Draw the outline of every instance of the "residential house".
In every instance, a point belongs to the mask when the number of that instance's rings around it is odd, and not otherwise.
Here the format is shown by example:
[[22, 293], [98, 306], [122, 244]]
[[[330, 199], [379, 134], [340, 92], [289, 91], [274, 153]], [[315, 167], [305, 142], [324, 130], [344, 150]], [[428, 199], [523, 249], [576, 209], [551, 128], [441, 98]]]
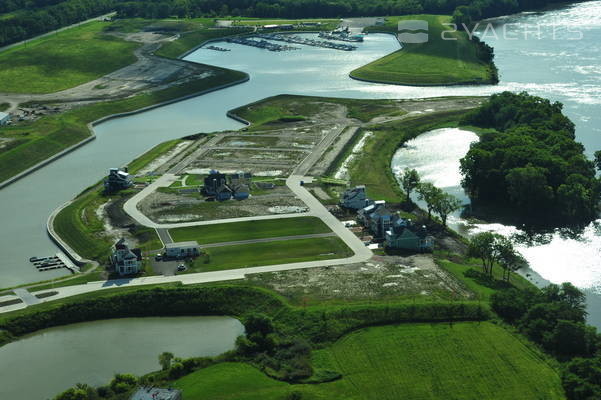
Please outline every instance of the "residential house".
[[373, 234], [375, 238], [380, 239], [384, 238], [386, 232], [392, 225], [394, 221], [398, 216], [394, 214], [384, 206], [379, 207], [373, 212], [368, 215], [368, 222], [366, 225]]
[[211, 170], [208, 176], [204, 180], [204, 186], [203, 191], [205, 195], [210, 196], [217, 196], [218, 190], [227, 184], [226, 175], [219, 172], [215, 170]]
[[223, 184], [218, 187], [216, 191], [215, 197], [218, 201], [222, 201], [229, 200], [232, 198], [233, 192], [227, 185]]
[[382, 201], [376, 201], [369, 205], [357, 211], [357, 218], [364, 226], [368, 226], [369, 222], [369, 216], [378, 209], [385, 206], [385, 201], [381, 200]]
[[112, 266], [113, 265], [115, 270], [120, 276], [136, 274], [140, 272], [142, 258], [140, 249], [136, 248], [131, 250], [123, 237], [115, 244], [115, 248], [110, 258]]
[[129, 188], [133, 185], [133, 181], [131, 175], [128, 173], [127, 168], [122, 169], [118, 168], [110, 168], [108, 177], [104, 181], [105, 190], [110, 193]]
[[417, 226], [410, 221], [399, 217], [386, 232], [385, 235], [385, 247], [393, 249], [400, 249], [424, 252], [428, 251], [432, 251], [434, 244], [434, 239], [430, 236], [428, 234], [425, 226]]
[[170, 258], [175, 258], [180, 259], [199, 256], [201, 251], [199, 244], [195, 241], [189, 241], [187, 242], [169, 243], [165, 245], [165, 255]]
[[244, 184], [239, 184], [232, 187], [233, 191], [233, 197], [237, 200], [241, 200], [248, 199], [250, 195], [250, 191], [249, 186], [248, 186]]
[[2, 112], [0, 112], [0, 126], [5, 125], [6, 125], [11, 121], [11, 117], [10, 114]]
[[365, 186], [361, 185], [354, 188], [347, 189], [344, 193], [340, 201], [340, 205], [345, 208], [349, 209], [358, 210], [365, 208], [369, 205], [369, 200], [366, 195]]
[[182, 392], [177, 389], [168, 388], [146, 387], [140, 387], [130, 398], [130, 400], [182, 400]]

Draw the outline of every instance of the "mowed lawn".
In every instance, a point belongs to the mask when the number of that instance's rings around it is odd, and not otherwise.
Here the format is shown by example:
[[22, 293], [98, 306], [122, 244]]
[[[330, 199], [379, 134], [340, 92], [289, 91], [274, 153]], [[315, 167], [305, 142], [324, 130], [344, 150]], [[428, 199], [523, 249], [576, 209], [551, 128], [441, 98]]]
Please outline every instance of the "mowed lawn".
[[341, 258], [352, 256], [354, 254], [339, 237], [327, 237], [325, 238], [303, 239], [228, 246], [217, 247], [207, 249], [208, 256], [198, 257], [188, 272], [203, 272], [271, 265]]
[[127, 41], [105, 34], [103, 30], [107, 23], [99, 22], [92, 22], [87, 24], [60, 32], [5, 51], [0, 54], [0, 92], [17, 93], [50, 93], [70, 88], [98, 78], [106, 74], [135, 62], [136, 58], [133, 53], [139, 44]]
[[396, 84], [413, 85], [439, 85], [477, 83], [487, 83], [490, 78], [489, 67], [478, 59], [476, 43], [469, 40], [466, 32], [448, 32], [446, 37], [454, 37], [458, 40], [443, 40], [442, 32], [451, 28], [442, 24], [452, 22], [449, 16], [422, 15], [416, 16], [392, 17], [387, 18], [387, 25], [381, 28], [377, 27], [376, 31], [387, 31], [397, 34], [399, 20], [427, 20], [429, 25], [429, 39], [427, 43], [413, 44], [404, 43], [402, 49], [351, 72], [351, 76], [359, 79]]
[[311, 385], [291, 385], [271, 379], [249, 365], [234, 363], [221, 364], [198, 371], [177, 381], [174, 385], [183, 390], [184, 398], [216, 400], [235, 399], [239, 400], [272, 399], [284, 399], [294, 391], [302, 393], [302, 399], [426, 400], [504, 400], [565, 399], [558, 374], [534, 352], [503, 328], [487, 322], [481, 323], [431, 324], [408, 324], [367, 328], [351, 333], [329, 348], [315, 352], [315, 367], [334, 369], [342, 373], [342, 379], [330, 383]]
[[269, 238], [288, 236], [327, 233], [332, 231], [318, 218], [314, 217], [300, 217], [296, 218], [250, 221], [246, 222], [227, 223], [212, 225], [181, 228], [173, 229], [168, 231], [175, 242], [195, 240], [202, 244]]

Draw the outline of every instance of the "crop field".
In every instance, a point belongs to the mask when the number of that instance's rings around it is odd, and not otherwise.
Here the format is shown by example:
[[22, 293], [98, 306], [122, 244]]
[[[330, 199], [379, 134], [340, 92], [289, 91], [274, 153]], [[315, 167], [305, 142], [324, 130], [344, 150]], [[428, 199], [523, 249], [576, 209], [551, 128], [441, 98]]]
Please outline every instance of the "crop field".
[[450, 22], [450, 17], [446, 16], [424, 15], [413, 15], [405, 17], [387, 17], [387, 25], [383, 27], [374, 27], [370, 32], [388, 31], [394, 34], [398, 33], [398, 22], [404, 19], [428, 21], [429, 26], [428, 39], [427, 43], [412, 44], [404, 43], [402, 49], [351, 72], [351, 77], [378, 82], [411, 85], [440, 85], [478, 83], [488, 83], [490, 79], [490, 68], [478, 58], [476, 44], [470, 41], [466, 33], [462, 32], [446, 32], [445, 37], [453, 37], [458, 40], [444, 40], [442, 34], [450, 29], [442, 24]]
[[198, 257], [188, 272], [203, 272], [271, 265], [341, 258], [352, 256], [352, 251], [337, 237], [325, 237], [327, 238], [304, 239], [228, 246], [211, 248], [207, 249], [208, 255]]
[[269, 378], [251, 366], [235, 363], [226, 363], [200, 370], [177, 381], [174, 385], [182, 390], [185, 398], [197, 398], [202, 392], [203, 398], [212, 400], [231, 399], [247, 400], [262, 399], [284, 399], [293, 392], [300, 392], [302, 399], [425, 400], [458, 400], [505, 399], [509, 400], [564, 399], [559, 376], [536, 351], [532, 350], [503, 328], [487, 322], [480, 323], [430, 324], [407, 324], [373, 327], [352, 332], [330, 347], [314, 353], [314, 367], [332, 369], [342, 373], [342, 380], [314, 385], [290, 385]]
[[136, 58], [133, 53], [139, 44], [123, 40], [102, 32], [107, 23], [99, 22], [90, 23], [35, 40], [0, 53], [0, 92], [19, 93], [50, 93], [70, 88], [95, 79], [106, 74], [135, 62]]
[[313, 217], [301, 217], [295, 218], [251, 221], [192, 227], [173, 229], [168, 231], [175, 242], [195, 240], [203, 244], [278, 237], [288, 236], [327, 233], [331, 231], [319, 218]]

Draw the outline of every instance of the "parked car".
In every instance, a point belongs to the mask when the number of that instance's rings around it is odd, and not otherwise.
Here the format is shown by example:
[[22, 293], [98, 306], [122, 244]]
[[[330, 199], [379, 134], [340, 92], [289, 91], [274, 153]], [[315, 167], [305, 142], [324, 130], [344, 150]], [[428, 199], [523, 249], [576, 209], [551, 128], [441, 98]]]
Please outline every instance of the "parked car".
[[180, 264], [179, 266], [178, 264], [177, 271], [185, 271], [187, 268], [185, 264]]
[[160, 261], [164, 258], [163, 257], [161, 254], [157, 254], [157, 256], [156, 254], [154, 258], [155, 260], [156, 261]]

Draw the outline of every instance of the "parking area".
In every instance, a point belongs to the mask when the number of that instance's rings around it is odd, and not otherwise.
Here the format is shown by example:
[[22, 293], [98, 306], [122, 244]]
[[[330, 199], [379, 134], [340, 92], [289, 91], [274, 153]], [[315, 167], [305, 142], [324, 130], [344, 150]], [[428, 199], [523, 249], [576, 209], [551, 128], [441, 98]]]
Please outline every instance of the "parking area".
[[179, 267], [186, 264], [184, 260], [178, 260], [162, 259], [158, 260], [153, 257], [150, 259], [151, 267], [155, 274], [160, 275], [167, 276], [171, 276], [176, 275], [179, 271], [180, 273], [186, 270]]

